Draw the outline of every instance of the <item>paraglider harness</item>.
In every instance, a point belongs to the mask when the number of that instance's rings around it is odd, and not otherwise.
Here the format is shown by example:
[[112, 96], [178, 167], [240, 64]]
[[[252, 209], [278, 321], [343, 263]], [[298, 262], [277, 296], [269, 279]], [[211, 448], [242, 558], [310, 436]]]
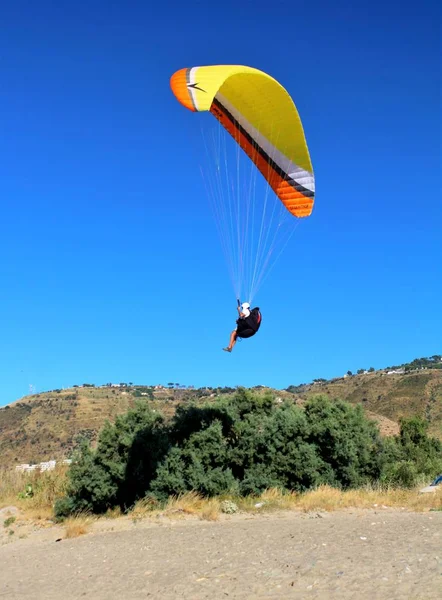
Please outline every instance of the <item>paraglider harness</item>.
[[255, 333], [258, 331], [261, 323], [261, 319], [262, 319], [259, 307], [254, 307], [250, 312], [250, 316], [237, 320], [242, 321], [247, 324], [247, 328], [253, 329]]
[[237, 332], [239, 338], [245, 332], [250, 330], [253, 332], [246, 337], [250, 337], [255, 334], [259, 330], [261, 323], [262, 318], [259, 307], [254, 307], [250, 312], [249, 316], [237, 319], [236, 324], [237, 322], [238, 327]]

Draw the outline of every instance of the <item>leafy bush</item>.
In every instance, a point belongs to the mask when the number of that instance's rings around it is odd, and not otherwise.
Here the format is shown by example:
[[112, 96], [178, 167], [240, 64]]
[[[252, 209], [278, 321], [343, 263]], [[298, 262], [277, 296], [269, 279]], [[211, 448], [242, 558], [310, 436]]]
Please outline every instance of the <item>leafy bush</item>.
[[191, 433], [188, 439], [183, 440], [182, 448], [176, 446], [171, 449], [164, 462], [158, 469], [157, 476], [151, 488], [154, 495], [160, 499], [165, 499], [170, 495], [193, 490], [200, 492], [203, 496], [213, 496], [228, 491], [234, 491], [236, 487], [236, 482], [229, 465], [227, 440], [223, 436], [222, 425], [221, 421], [216, 420], [200, 431]]
[[354, 406], [341, 401], [332, 402], [325, 397], [318, 397], [306, 404], [305, 411], [311, 430], [309, 441], [315, 445], [318, 456], [328, 465], [331, 478], [326, 482], [342, 488], [356, 487], [377, 479], [381, 473], [382, 463], [380, 456], [382, 444], [378, 429], [375, 423], [366, 417], [361, 406]]
[[412, 487], [425, 478], [432, 478], [442, 471], [442, 443], [437, 439], [428, 437], [428, 423], [419, 416], [406, 419], [402, 419], [400, 434], [394, 438], [385, 442], [384, 447], [384, 465], [381, 480], [386, 483], [406, 487]]
[[145, 403], [140, 403], [126, 414], [116, 418], [115, 424], [106, 423], [100, 434], [96, 451], [92, 451], [88, 440], [83, 440], [79, 449], [73, 457], [73, 462], [69, 471], [69, 485], [67, 497], [62, 499], [56, 504], [55, 511], [57, 517], [63, 517], [70, 513], [88, 510], [99, 513], [118, 505], [124, 510], [145, 494], [160, 462], [168, 447], [167, 437], [163, 429], [163, 418], [149, 409]]
[[143, 401], [125, 415], [118, 417], [113, 425], [107, 423], [100, 434], [96, 451], [91, 449], [88, 441], [84, 442], [70, 469], [70, 484], [67, 496], [57, 503], [56, 515], [60, 518], [77, 511], [103, 512], [115, 506], [127, 511], [138, 499], [148, 496], [164, 502], [169, 496], [193, 491], [205, 496], [228, 494], [259, 494], [269, 487], [302, 491], [324, 484], [346, 489], [381, 480], [395, 485], [412, 486], [422, 474], [433, 476], [442, 469], [440, 442], [427, 437], [426, 424], [418, 419], [403, 421], [400, 436], [382, 441], [376, 424], [366, 417], [361, 407], [319, 396], [308, 401], [302, 409], [289, 402], [275, 404], [272, 395], [261, 395], [240, 388], [234, 394], [203, 405], [180, 405], [168, 424]]

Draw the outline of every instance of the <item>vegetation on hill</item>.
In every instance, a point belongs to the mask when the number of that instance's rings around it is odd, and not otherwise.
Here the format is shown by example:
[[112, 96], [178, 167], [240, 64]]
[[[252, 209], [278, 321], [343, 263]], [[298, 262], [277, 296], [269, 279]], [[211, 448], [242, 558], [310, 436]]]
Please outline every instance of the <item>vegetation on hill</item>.
[[309, 384], [288, 387], [286, 391], [293, 394], [296, 400], [302, 403], [318, 393], [325, 394], [331, 399], [338, 398], [356, 404], [362, 404], [367, 412], [382, 416], [398, 423], [401, 419], [417, 415], [426, 421], [431, 434], [442, 439], [442, 369], [424, 367], [415, 370], [389, 369], [373, 372], [367, 371], [358, 375], [335, 378], [328, 380], [321, 379]]
[[387, 367], [387, 370], [395, 370], [403, 368], [406, 372], [414, 370], [427, 369], [442, 369], [442, 355], [434, 355], [430, 357], [417, 358], [408, 363], [404, 363], [400, 365], [389, 367]]
[[[178, 406], [185, 406], [191, 403], [216, 402], [218, 398], [233, 396], [237, 388], [227, 387], [212, 387], [198, 388], [170, 382], [167, 386], [139, 385], [130, 382], [117, 384], [97, 385], [93, 383], [85, 383], [66, 390], [58, 389], [29, 396], [0, 409], [0, 468], [29, 463], [70, 458], [82, 439], [89, 439], [93, 447], [97, 444], [98, 434], [107, 419], [114, 423], [116, 416], [123, 414], [139, 400], [147, 402], [150, 408], [159, 412], [168, 420], [172, 418]], [[328, 380], [319, 378], [310, 383], [289, 387], [285, 390], [270, 390], [261, 385], [251, 389], [256, 393], [263, 394], [269, 391], [275, 395], [275, 402], [286, 401], [302, 406], [315, 395], [323, 394], [332, 400], [340, 399], [356, 405], [362, 405], [367, 415], [374, 419], [379, 425], [382, 435], [396, 435], [399, 430], [399, 420], [417, 415], [426, 421], [430, 435], [442, 438], [442, 375], [440, 355], [414, 360], [407, 364], [414, 368], [406, 370], [404, 365], [376, 371], [369, 369], [358, 374]]]
[[77, 453], [69, 471], [69, 483], [66, 496], [56, 503], [56, 513], [59, 518], [84, 510], [102, 513], [115, 507], [128, 511], [140, 498], [149, 499], [154, 506], [172, 496], [192, 491], [208, 497], [226, 494], [241, 496], [260, 493], [269, 488], [303, 491], [326, 484], [336, 488], [349, 489], [376, 482], [387, 484], [412, 486], [421, 475], [432, 477], [442, 469], [442, 443], [428, 436], [426, 422], [416, 417], [402, 421], [400, 436], [383, 440], [374, 421], [367, 419], [362, 408], [342, 401], [331, 401], [324, 395], [308, 400], [302, 410], [291, 402], [275, 403], [272, 395], [255, 393], [239, 388], [235, 395], [200, 405], [179, 406], [173, 418], [168, 421], [145, 402], [140, 402], [125, 414], [117, 417], [114, 424], [107, 423], [101, 432], [95, 451], [86, 441]]

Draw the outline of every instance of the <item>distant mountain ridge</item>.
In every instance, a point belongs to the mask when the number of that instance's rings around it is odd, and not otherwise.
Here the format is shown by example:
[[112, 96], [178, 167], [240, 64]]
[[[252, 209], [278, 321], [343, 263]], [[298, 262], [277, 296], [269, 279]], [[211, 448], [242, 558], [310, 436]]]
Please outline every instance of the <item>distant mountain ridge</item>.
[[[131, 383], [109, 384], [101, 386], [86, 384], [63, 390], [59, 389], [25, 397], [0, 409], [0, 467], [12, 467], [24, 463], [32, 463], [69, 458], [79, 439], [86, 437], [94, 442], [106, 419], [112, 420], [119, 414], [126, 412], [138, 399], [145, 400], [154, 409], [170, 417], [174, 414], [176, 406], [181, 403], [210, 401], [221, 395], [233, 393], [235, 388], [194, 388], [172, 383], [166, 385], [135, 385]], [[442, 357], [438, 355], [426, 359], [422, 359], [376, 371], [361, 369], [355, 376], [349, 372], [344, 376], [329, 380], [317, 379], [311, 383], [290, 386], [284, 390], [272, 390], [264, 386], [256, 386], [254, 390], [273, 393], [277, 402], [286, 399], [301, 405], [313, 395], [324, 394], [333, 399], [341, 399], [354, 404], [362, 404], [368, 415], [377, 421], [383, 435], [391, 435], [398, 432], [398, 422], [401, 417], [420, 415], [428, 421], [430, 434], [442, 439]]]

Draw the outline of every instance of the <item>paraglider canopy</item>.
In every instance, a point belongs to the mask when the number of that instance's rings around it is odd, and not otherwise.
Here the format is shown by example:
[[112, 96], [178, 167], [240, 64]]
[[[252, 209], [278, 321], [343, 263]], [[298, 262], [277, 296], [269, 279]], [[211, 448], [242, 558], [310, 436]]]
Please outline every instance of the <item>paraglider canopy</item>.
[[[291, 217], [301, 218], [310, 216], [313, 209], [315, 189], [314, 175], [301, 121], [293, 100], [281, 84], [268, 74], [252, 67], [237, 65], [216, 65], [180, 69], [171, 76], [170, 84], [174, 95], [183, 106], [194, 112], [210, 112], [244, 152], [263, 176], [268, 186], [274, 193]], [[276, 208], [265, 202], [260, 216], [255, 213], [259, 203], [247, 201], [239, 187], [232, 193], [232, 180], [221, 184], [222, 163], [217, 156], [215, 181], [209, 185], [211, 196], [217, 201], [216, 213], [227, 250], [231, 255], [231, 266], [239, 279], [244, 278], [247, 268], [253, 271], [251, 278], [256, 282], [263, 280], [258, 261], [263, 269], [268, 269], [275, 248], [274, 241], [280, 234], [281, 218], [275, 217], [275, 235], [269, 233], [270, 217], [274, 217]], [[263, 251], [263, 243], [269, 242], [270, 254]], [[215, 145], [218, 154], [223, 145], [217, 141]], [[253, 290], [246, 290], [246, 295], [251, 301]], [[256, 219], [256, 235], [252, 232]], [[240, 298], [240, 292], [236, 287], [236, 295]]]

